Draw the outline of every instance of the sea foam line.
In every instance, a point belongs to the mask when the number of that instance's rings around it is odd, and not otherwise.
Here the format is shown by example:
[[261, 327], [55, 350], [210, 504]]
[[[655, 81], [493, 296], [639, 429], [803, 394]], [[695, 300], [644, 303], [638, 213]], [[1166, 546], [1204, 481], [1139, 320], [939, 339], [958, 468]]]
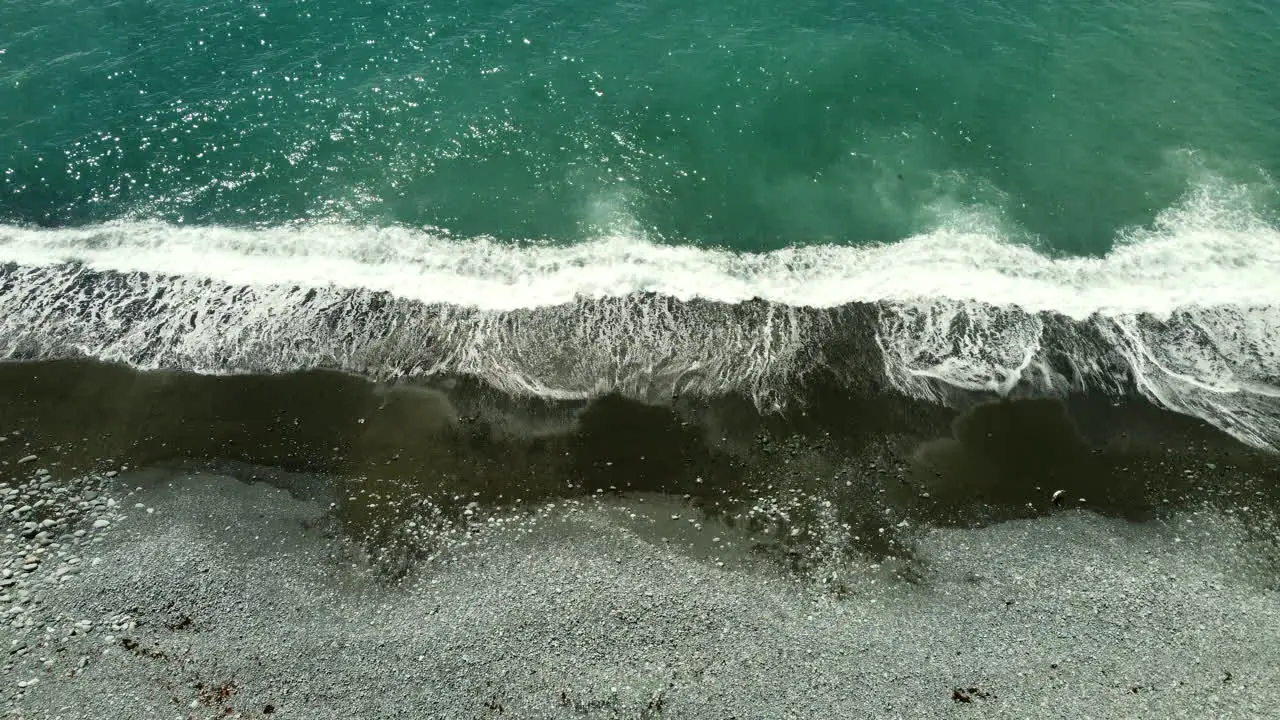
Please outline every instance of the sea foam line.
[[570, 303], [578, 298], [609, 298], [644, 293], [737, 304], [755, 298], [788, 305], [823, 308], [861, 302], [937, 299], [969, 300], [997, 306], [1018, 306], [1030, 312], [1053, 311], [1079, 320], [1093, 314], [1166, 314], [1187, 306], [1267, 306], [1280, 304], [1280, 231], [1257, 221], [1222, 226], [1206, 223], [1183, 207], [1162, 216], [1153, 228], [1128, 232], [1106, 257], [1048, 257], [1024, 245], [1006, 242], [998, 233], [944, 228], [887, 245], [794, 247], [765, 253], [740, 253], [690, 246], [665, 245], [634, 237], [608, 236], [569, 246], [503, 242], [487, 238], [459, 239], [428, 231], [321, 224], [261, 229], [180, 226], [155, 222], [123, 221], [70, 229], [38, 229], [0, 225], [0, 261], [39, 267], [72, 261], [96, 270], [186, 276], [245, 286], [322, 286], [379, 291], [428, 304], [444, 303], [486, 310], [515, 310]]

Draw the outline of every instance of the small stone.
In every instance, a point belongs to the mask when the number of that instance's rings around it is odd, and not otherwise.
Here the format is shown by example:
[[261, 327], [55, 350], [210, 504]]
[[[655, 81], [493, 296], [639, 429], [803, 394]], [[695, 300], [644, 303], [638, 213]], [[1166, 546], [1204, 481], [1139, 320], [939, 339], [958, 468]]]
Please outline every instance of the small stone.
[[113, 470], [105, 472], [105, 476], [108, 478], [113, 478], [117, 476], [118, 472], [114, 470]]
[[98, 529], [106, 528], [110, 526], [110, 522], [104, 519], [98, 519], [93, 522], [93, 528]]
[[39, 683], [39, 678], [34, 678], [24, 681], [20, 681], [17, 683], [18, 687], [24, 689], [35, 685]]
[[25, 456], [17, 461], [19, 465], [28, 463], [33, 462], [39, 458], [35, 454]]

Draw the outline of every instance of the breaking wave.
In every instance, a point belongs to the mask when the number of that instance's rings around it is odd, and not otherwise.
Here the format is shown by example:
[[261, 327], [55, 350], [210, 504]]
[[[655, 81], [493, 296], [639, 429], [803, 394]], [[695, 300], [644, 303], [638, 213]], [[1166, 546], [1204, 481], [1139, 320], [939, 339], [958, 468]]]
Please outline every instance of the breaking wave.
[[553, 398], [589, 398], [612, 392], [652, 403], [680, 395], [746, 394], [764, 409], [785, 405], [814, 373], [827, 373], [857, 388], [881, 388], [953, 407], [977, 396], [1064, 396], [1074, 392], [1135, 393], [1163, 408], [1202, 419], [1254, 446], [1280, 449], [1280, 232], [1248, 212], [1229, 211], [1206, 190], [1160, 216], [1152, 227], [1128, 232], [1104, 258], [1048, 257], [984, 227], [944, 229], [889, 245], [800, 247], [751, 255], [615, 236], [570, 246], [452, 238], [440, 232], [327, 225], [248, 229], [121, 222], [63, 230], [0, 226], [0, 357], [14, 359], [89, 357], [144, 368], [172, 368], [204, 373], [275, 373], [330, 367], [379, 379], [459, 375], [477, 378], [504, 392]]

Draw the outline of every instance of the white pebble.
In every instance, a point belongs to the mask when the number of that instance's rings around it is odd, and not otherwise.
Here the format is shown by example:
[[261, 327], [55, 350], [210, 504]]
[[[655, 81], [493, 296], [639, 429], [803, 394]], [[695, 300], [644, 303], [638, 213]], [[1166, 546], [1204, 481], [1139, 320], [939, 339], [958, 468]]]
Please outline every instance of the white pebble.
[[94, 521], [93, 526], [96, 529], [107, 528], [110, 524], [110, 522], [104, 519], [98, 519]]
[[32, 455], [28, 455], [18, 460], [19, 465], [28, 463], [37, 460], [37, 456], [33, 454]]

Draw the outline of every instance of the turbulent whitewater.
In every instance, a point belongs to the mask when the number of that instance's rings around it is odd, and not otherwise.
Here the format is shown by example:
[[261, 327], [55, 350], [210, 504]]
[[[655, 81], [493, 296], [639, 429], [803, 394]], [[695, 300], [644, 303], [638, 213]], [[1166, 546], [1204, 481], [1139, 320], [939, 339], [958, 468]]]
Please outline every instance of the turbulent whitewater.
[[338, 369], [379, 379], [470, 375], [504, 392], [553, 398], [590, 398], [613, 392], [659, 404], [677, 395], [747, 394], [765, 409], [789, 403], [811, 373], [821, 368], [857, 387], [870, 377], [914, 398], [951, 405], [978, 396], [1064, 396], [1073, 392], [1137, 393], [1164, 408], [1201, 418], [1255, 446], [1280, 448], [1280, 233], [1252, 215], [1223, 213], [1203, 191], [1162, 215], [1152, 228], [1132, 231], [1105, 257], [1049, 257], [980, 226], [946, 228], [890, 245], [799, 247], [757, 254], [667, 245], [621, 235], [568, 246], [458, 239], [424, 231], [325, 224], [266, 229], [192, 228], [149, 222], [122, 222], [68, 229], [0, 228], [0, 356], [12, 359], [88, 357], [135, 366], [212, 373], [277, 373], [317, 367]]

